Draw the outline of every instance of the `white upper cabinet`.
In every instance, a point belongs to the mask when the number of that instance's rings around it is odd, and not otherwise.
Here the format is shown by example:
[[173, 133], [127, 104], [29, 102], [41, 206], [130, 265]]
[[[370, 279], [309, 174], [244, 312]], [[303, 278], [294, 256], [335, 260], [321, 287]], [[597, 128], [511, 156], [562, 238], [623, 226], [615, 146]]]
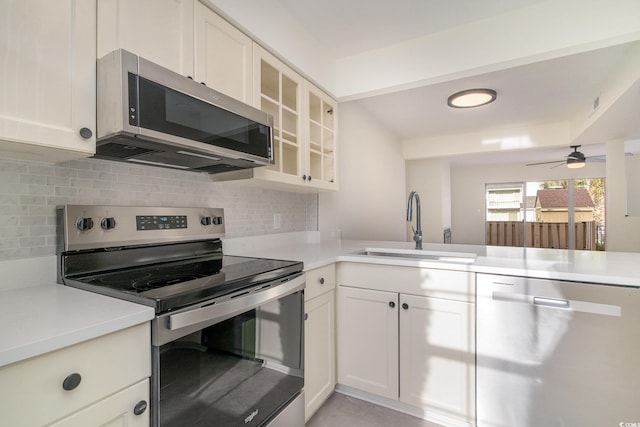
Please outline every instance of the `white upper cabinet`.
[[306, 93], [306, 154], [306, 165], [307, 183], [315, 187], [330, 190], [337, 190], [336, 140], [335, 135], [337, 127], [337, 103], [323, 92], [308, 82], [305, 85]]
[[275, 163], [271, 166], [255, 169], [255, 177], [285, 184], [299, 185], [303, 184], [302, 132], [303, 128], [302, 115], [303, 104], [302, 99], [304, 80], [288, 66], [261, 47], [255, 44], [254, 52], [255, 106], [270, 114], [274, 117], [273, 139], [274, 157]]
[[98, 22], [97, 57], [100, 58], [114, 50], [122, 48], [180, 74], [194, 77], [194, 0], [98, 0]]
[[263, 180], [309, 190], [337, 190], [336, 163], [336, 140], [337, 106], [334, 100], [313, 85], [292, 69], [259, 45], [254, 44], [254, 76], [255, 106], [274, 116], [274, 165], [254, 170], [254, 177]]
[[95, 113], [96, 87], [95, 83], [96, 33], [96, 3], [92, 0], [79, 1], [67, 0], [0, 1], [0, 154], [6, 157], [46, 161], [60, 161], [89, 156], [95, 152]]
[[253, 104], [253, 77], [252, 40], [247, 36], [201, 3], [195, 3], [195, 79], [206, 84], [207, 86], [248, 104]]

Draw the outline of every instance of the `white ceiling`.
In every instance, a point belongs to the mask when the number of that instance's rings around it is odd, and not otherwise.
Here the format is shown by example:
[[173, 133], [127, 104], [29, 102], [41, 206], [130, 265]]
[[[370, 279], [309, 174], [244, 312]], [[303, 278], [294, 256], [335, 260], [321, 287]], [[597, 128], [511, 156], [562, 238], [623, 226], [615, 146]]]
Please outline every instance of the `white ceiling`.
[[[589, 112], [588, 108], [598, 95], [602, 84], [615, 69], [616, 65], [623, 59], [628, 46], [622, 45], [560, 58], [424, 87], [355, 101], [367, 110], [378, 120], [402, 140], [454, 133], [463, 133], [479, 129], [515, 125], [527, 125], [566, 120], [580, 111]], [[499, 94], [496, 102], [477, 109], [453, 109], [447, 106], [447, 97], [458, 91], [477, 87], [494, 89]]]
[[[350, 101], [360, 105], [401, 140], [464, 132], [510, 125], [525, 125], [568, 120], [581, 110], [587, 113], [590, 105], [599, 94], [600, 89], [626, 55], [630, 44], [589, 51], [584, 53], [399, 92]], [[323, 45], [340, 57], [387, 46], [530, 5], [543, 0], [381, 0], [277, 0]], [[447, 97], [454, 92], [475, 87], [494, 88], [498, 93], [497, 102], [478, 109], [457, 110], [449, 108], [446, 103]], [[557, 147], [549, 149], [537, 149], [530, 157], [538, 161], [555, 159], [560, 153], [571, 149]], [[500, 153], [500, 161], [522, 161], [521, 152]], [[590, 148], [581, 150], [587, 155], [603, 154], [604, 144], [597, 144]], [[495, 161], [497, 156], [486, 157]]]
[[371, 0], [278, 0], [313, 36], [339, 58], [386, 46], [433, 33], [540, 2], [545, 0]]

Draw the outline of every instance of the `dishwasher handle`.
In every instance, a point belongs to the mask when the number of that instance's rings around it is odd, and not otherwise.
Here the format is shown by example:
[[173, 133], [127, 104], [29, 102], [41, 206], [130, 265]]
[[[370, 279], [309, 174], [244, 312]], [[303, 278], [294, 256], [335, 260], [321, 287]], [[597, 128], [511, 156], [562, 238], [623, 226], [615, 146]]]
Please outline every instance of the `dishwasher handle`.
[[570, 302], [567, 300], [550, 298], [540, 297], [535, 296], [533, 299], [533, 304], [538, 306], [542, 306], [546, 307], [555, 308], [570, 309]]

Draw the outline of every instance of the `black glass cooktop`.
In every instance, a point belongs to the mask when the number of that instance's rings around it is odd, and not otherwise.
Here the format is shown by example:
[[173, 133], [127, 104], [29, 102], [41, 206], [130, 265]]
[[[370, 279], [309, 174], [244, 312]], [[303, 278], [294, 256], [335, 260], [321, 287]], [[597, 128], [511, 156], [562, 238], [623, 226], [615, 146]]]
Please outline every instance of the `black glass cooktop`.
[[221, 255], [195, 261], [183, 261], [123, 269], [116, 271], [71, 278], [71, 285], [89, 286], [92, 290], [118, 297], [155, 306], [157, 313], [175, 309], [207, 300], [236, 294], [258, 286], [262, 283], [302, 271], [302, 262]]

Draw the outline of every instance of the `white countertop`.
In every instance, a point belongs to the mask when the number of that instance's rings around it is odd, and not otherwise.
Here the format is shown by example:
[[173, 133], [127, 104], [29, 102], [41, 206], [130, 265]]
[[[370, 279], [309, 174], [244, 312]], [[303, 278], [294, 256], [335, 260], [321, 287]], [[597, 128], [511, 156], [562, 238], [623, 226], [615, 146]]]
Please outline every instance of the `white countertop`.
[[0, 366], [6, 365], [94, 338], [151, 320], [154, 316], [153, 308], [61, 285], [50, 284], [3, 291], [0, 295]]
[[[350, 240], [340, 239], [338, 233], [298, 232], [284, 234], [225, 239], [223, 245], [225, 254], [302, 261], [307, 271], [336, 262], [361, 262], [456, 270], [625, 286], [640, 288], [640, 253], [603, 252], [465, 245], [424, 244], [424, 251], [464, 253], [475, 256], [474, 263], [455, 263], [358, 255], [358, 251], [369, 248], [412, 250], [413, 242]], [[60, 285], [48, 284], [37, 286], [24, 286], [21, 282], [21, 287], [0, 291], [0, 366], [39, 355], [151, 320], [154, 316], [153, 308]], [[37, 259], [49, 278], [52, 273], [47, 259]], [[44, 274], [39, 272], [35, 278], [41, 281]]]
[[308, 233], [289, 233], [288, 237], [279, 235], [249, 237], [225, 240], [223, 244], [225, 254], [304, 261], [305, 270], [310, 270], [328, 264], [342, 261], [400, 265], [468, 271], [480, 273], [498, 274], [613, 285], [640, 287], [640, 253], [632, 253], [505, 247], [473, 245], [433, 244], [425, 243], [422, 248], [427, 251], [465, 253], [475, 255], [475, 261], [471, 263], [454, 263], [383, 257], [370, 257], [354, 254], [366, 248], [413, 249], [413, 242], [374, 241], [358, 240], [345, 240], [336, 235], [325, 235], [309, 231]]

